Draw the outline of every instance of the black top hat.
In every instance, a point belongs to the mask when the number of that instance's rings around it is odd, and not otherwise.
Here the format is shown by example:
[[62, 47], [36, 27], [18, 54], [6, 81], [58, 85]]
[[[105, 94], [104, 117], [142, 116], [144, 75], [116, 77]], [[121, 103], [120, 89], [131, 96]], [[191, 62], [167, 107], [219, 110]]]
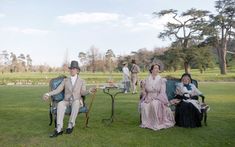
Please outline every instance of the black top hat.
[[69, 69], [71, 69], [75, 68], [80, 70], [79, 66], [77, 61], [71, 61], [71, 63]]

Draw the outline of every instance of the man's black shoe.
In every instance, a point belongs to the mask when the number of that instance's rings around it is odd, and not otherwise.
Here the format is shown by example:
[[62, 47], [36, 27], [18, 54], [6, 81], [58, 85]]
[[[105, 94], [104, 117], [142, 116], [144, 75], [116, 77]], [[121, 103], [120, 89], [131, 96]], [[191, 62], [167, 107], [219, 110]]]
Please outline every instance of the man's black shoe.
[[67, 128], [66, 130], [66, 134], [71, 134], [73, 131], [73, 127], [71, 128]]
[[63, 131], [58, 132], [55, 130], [53, 134], [50, 135], [50, 138], [56, 137], [63, 134]]

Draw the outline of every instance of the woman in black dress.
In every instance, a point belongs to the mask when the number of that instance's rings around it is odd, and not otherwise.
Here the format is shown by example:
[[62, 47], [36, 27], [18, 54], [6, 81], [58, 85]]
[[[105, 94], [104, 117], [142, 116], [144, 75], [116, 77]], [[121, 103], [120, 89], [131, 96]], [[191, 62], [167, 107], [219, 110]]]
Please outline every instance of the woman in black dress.
[[198, 100], [198, 96], [202, 96], [203, 97], [202, 93], [197, 89], [195, 85], [191, 83], [192, 81], [190, 74], [183, 74], [181, 78], [181, 82], [176, 85], [176, 98], [180, 100], [180, 101], [176, 106], [175, 117], [176, 125], [182, 127], [190, 128], [201, 127], [202, 115], [200, 102]]

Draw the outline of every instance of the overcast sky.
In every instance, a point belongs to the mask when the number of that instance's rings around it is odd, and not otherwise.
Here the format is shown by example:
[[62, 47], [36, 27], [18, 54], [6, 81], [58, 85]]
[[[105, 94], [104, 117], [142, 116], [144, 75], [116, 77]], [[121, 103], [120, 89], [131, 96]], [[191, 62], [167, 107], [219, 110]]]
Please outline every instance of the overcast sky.
[[85, 52], [93, 45], [99, 49], [99, 51], [104, 53], [108, 49], [112, 49], [116, 55], [124, 55], [142, 48], [147, 48], [149, 51], [155, 47], [163, 47], [168, 45], [170, 41], [163, 41], [157, 38], [157, 34], [164, 29], [164, 25], [169, 19], [168, 17], [158, 18], [152, 15], [153, 12], [171, 8], [183, 11], [193, 8], [214, 11], [214, 0], [0, 0], [0, 51], [5, 50], [16, 53], [18, 55], [21, 53], [30, 54], [33, 60], [33, 64], [48, 64], [52, 66], [61, 66], [65, 58], [66, 49], [68, 53], [69, 60], [78, 60], [78, 53], [81, 51]]

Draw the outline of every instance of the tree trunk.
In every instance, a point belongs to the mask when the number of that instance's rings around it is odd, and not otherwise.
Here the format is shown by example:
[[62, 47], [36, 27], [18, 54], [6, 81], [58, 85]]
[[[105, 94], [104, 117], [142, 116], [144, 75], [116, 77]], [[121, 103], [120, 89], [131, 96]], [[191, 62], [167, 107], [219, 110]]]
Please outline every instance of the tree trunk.
[[184, 65], [185, 73], [190, 73], [189, 64], [188, 62], [184, 62]]
[[174, 72], [178, 71], [177, 70], [177, 67], [173, 67]]
[[200, 69], [200, 74], [204, 73], [203, 72], [203, 71], [204, 70]]
[[217, 50], [219, 61], [220, 72], [222, 75], [226, 75], [227, 73], [227, 66], [226, 59], [227, 45], [226, 47], [227, 43], [226, 40], [222, 45], [217, 48]]
[[92, 71], [94, 74], [96, 70], [95, 59], [92, 59]]
[[221, 54], [222, 52], [221, 57], [221, 64], [220, 62], [221, 66], [221, 70], [220, 68], [221, 74], [226, 75], [227, 73], [227, 68], [226, 57], [226, 53], [225, 49], [220, 49], [222, 50]]

